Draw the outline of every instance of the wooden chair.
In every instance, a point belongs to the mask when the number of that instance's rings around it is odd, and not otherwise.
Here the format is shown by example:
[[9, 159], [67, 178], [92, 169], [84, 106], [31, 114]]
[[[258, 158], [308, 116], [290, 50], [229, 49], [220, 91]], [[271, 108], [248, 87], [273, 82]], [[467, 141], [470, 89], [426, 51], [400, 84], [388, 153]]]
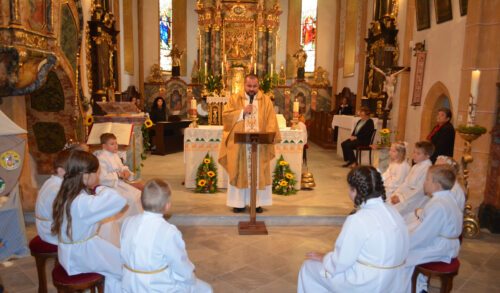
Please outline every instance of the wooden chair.
[[47, 293], [47, 279], [45, 269], [47, 260], [53, 258], [57, 262], [57, 254], [58, 246], [43, 241], [38, 235], [30, 241], [29, 246], [31, 254], [35, 259], [37, 271], [38, 279], [38, 293]]
[[423, 264], [416, 266], [412, 278], [412, 293], [416, 293], [416, 286], [418, 274], [422, 274], [428, 277], [428, 284], [429, 284], [431, 277], [439, 277], [441, 281], [441, 293], [447, 293], [451, 292], [453, 285], [453, 279], [458, 273], [460, 265], [458, 258], [452, 259], [450, 264], [442, 262], [434, 262]]
[[360, 165], [361, 165], [361, 156], [363, 151], [368, 151], [369, 153], [369, 164], [372, 165], [372, 150], [371, 145], [373, 145], [374, 139], [376, 135], [376, 130], [375, 128], [372, 132], [370, 142], [370, 144], [366, 146], [360, 146], [356, 147], [356, 158], [359, 166]]
[[98, 293], [104, 293], [104, 284], [105, 278], [103, 275], [96, 273], [86, 273], [70, 276], [67, 273], [63, 267], [58, 263], [54, 268], [52, 272], [53, 285], [57, 288], [58, 293], [82, 292], [85, 290], [90, 290], [91, 293], [96, 293], [96, 288]]

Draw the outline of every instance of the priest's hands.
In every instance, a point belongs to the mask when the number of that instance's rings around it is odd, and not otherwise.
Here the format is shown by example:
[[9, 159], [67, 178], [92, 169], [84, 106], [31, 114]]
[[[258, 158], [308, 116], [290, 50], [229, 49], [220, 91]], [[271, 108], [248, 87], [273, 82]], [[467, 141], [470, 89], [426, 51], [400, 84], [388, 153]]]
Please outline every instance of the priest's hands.
[[324, 253], [316, 252], [308, 252], [306, 255], [306, 259], [318, 261], [322, 262], [323, 261]]
[[244, 115], [248, 115], [252, 114], [253, 110], [253, 105], [251, 104], [247, 104], [249, 105], [245, 106], [244, 111]]

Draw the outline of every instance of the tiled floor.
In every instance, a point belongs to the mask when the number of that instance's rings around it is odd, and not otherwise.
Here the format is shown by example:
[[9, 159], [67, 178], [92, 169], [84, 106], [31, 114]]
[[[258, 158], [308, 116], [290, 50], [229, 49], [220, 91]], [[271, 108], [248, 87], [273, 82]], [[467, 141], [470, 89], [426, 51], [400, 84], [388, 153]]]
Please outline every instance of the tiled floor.
[[[297, 274], [306, 252], [313, 250], [321, 250], [326, 251], [332, 248], [346, 214], [352, 210], [352, 204], [347, 196], [346, 174], [348, 170], [340, 167], [342, 163], [333, 150], [325, 150], [312, 145], [308, 153], [310, 170], [314, 175], [317, 187], [310, 191], [300, 191], [295, 195], [286, 197], [273, 195], [273, 206], [266, 208], [264, 213], [258, 216], [266, 221], [269, 232], [269, 236], [238, 236], [236, 225], [237, 221], [248, 218], [248, 214], [236, 215], [225, 205], [225, 190], [212, 195], [194, 193], [183, 186], [184, 174], [182, 153], [164, 156], [151, 156], [146, 160], [143, 175], [144, 179], [156, 177], [167, 179], [171, 184], [173, 191], [173, 206], [170, 221], [177, 224], [183, 233], [190, 258], [196, 266], [196, 275], [213, 285], [215, 292], [277, 292], [296, 292]], [[454, 292], [500, 292], [500, 235], [492, 235], [484, 231], [478, 240], [464, 240], [460, 255], [461, 269], [454, 282]], [[32, 256], [13, 261], [13, 266], [5, 267], [0, 264], [0, 277], [6, 286], [7, 292], [37, 292], [37, 276], [34, 261]], [[27, 229], [28, 239], [32, 238], [36, 232], [33, 225], [29, 225]], [[55, 292], [48, 273], [50, 292]], [[432, 288], [431, 292], [438, 292], [436, 288]]]
[[[196, 275], [211, 284], [216, 292], [226, 292], [230, 293], [247, 292], [280, 293], [296, 292], [297, 274], [306, 252], [313, 250], [326, 251], [330, 250], [340, 230], [340, 226], [269, 226], [269, 236], [239, 236], [235, 227], [221, 226], [199, 227], [180, 227], [186, 243], [189, 257], [196, 266]], [[454, 279], [454, 292], [500, 292], [500, 235], [492, 235], [484, 231], [478, 240], [465, 239], [460, 254], [461, 267], [459, 275]], [[33, 257], [27, 257], [13, 261], [13, 265], [7, 268], [0, 265], [0, 275], [9, 293], [20, 293], [37, 292], [37, 276]], [[35, 227], [31, 224], [28, 228], [28, 237], [35, 234]], [[49, 292], [55, 292], [49, 278]], [[432, 288], [431, 292], [438, 292], [438, 288]]]

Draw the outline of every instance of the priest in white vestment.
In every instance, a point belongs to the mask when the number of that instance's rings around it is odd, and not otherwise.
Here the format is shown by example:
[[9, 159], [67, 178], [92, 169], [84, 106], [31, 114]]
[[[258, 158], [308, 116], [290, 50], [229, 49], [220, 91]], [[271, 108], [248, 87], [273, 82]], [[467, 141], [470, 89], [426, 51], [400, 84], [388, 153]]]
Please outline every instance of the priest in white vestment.
[[407, 287], [402, 277], [404, 273], [404, 264], [408, 254], [409, 244], [408, 232], [405, 224], [401, 216], [392, 206], [385, 203], [385, 194], [380, 173], [370, 166], [360, 166], [352, 170], [348, 175], [349, 195], [359, 208], [357, 212], [347, 218], [338, 237], [333, 251], [324, 254], [316, 252], [308, 253], [299, 274], [298, 293], [347, 292], [367, 292], [371, 293], [382, 292], [401, 292]]
[[[244, 91], [231, 97], [223, 113], [223, 137], [219, 154], [219, 162], [227, 172], [229, 176], [227, 195], [227, 205], [233, 208], [233, 212], [242, 212], [250, 202], [251, 144], [238, 144], [234, 142], [235, 132], [271, 132], [275, 133], [274, 143], [278, 143], [280, 139], [280, 133], [273, 105], [269, 97], [263, 94], [259, 89], [258, 78], [254, 75], [247, 75], [244, 82]], [[262, 212], [262, 206], [272, 205], [272, 182], [270, 162], [275, 156], [274, 144], [258, 145], [257, 172], [257, 212]]]
[[[463, 215], [456, 203], [450, 190], [455, 182], [455, 175], [453, 171], [449, 166], [441, 165], [437, 165], [430, 168], [426, 177], [425, 184], [425, 192], [432, 195], [422, 212], [422, 221], [410, 235], [410, 250], [406, 264], [406, 272], [405, 277], [407, 284], [406, 292], [411, 292], [411, 279], [415, 266], [421, 264], [431, 262], [443, 262], [450, 263], [452, 259], [458, 256], [460, 245], [459, 237], [462, 232]], [[419, 277], [419, 284], [417, 284], [418, 292], [426, 288], [422, 281], [426, 279]]]

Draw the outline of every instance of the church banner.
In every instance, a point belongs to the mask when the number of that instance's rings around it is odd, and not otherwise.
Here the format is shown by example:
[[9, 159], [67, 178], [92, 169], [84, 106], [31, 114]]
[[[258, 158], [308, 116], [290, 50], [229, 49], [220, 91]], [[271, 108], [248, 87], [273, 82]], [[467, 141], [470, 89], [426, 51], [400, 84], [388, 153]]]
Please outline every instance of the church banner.
[[416, 52], [416, 66], [414, 83], [414, 87], [412, 101], [411, 105], [414, 106], [420, 106], [421, 104], [422, 93], [424, 76], [425, 70], [426, 55], [427, 53], [426, 51]]

